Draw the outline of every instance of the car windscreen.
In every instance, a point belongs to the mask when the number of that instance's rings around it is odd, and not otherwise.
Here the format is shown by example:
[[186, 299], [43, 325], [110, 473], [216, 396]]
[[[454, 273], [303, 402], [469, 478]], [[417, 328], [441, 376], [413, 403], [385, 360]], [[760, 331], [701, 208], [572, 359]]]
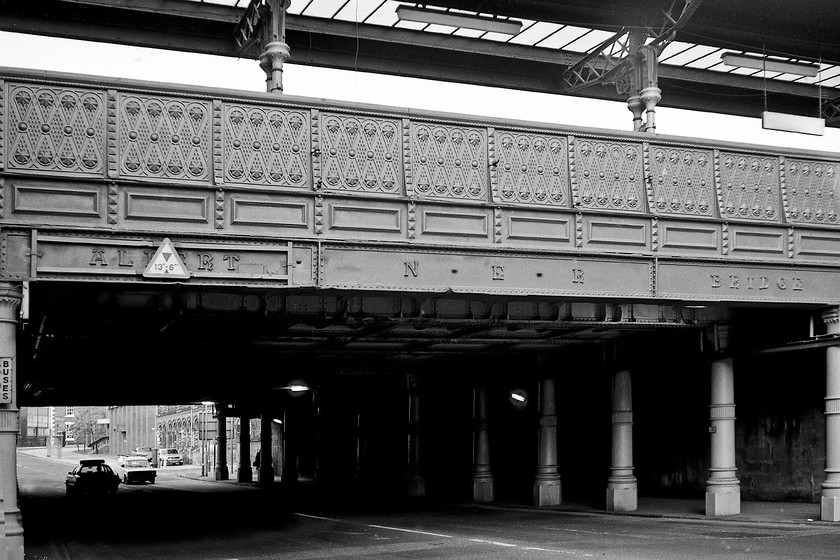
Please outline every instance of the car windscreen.
[[125, 461], [125, 467], [132, 467], [147, 468], [149, 465], [148, 461], [144, 459], [137, 460], [135, 459]]

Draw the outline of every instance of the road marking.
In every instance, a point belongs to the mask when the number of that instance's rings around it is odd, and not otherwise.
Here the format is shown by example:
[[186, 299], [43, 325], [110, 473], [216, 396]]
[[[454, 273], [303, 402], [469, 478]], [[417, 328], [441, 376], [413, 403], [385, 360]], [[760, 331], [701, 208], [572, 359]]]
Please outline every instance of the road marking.
[[384, 526], [378, 525], [367, 525], [367, 526], [380, 529], [398, 531], [417, 534], [447, 538], [453, 538], [453, 536], [436, 533], [415, 530], [393, 527]]
[[506, 543], [495, 541], [491, 541], [479, 539], [467, 539], [474, 542], [485, 544], [489, 544], [497, 546], [508, 547], [519, 547], [515, 544]]
[[306, 514], [300, 513], [294, 513], [294, 515], [302, 517], [320, 520], [336, 522], [342, 522], [341, 520], [332, 518], [325, 517]]

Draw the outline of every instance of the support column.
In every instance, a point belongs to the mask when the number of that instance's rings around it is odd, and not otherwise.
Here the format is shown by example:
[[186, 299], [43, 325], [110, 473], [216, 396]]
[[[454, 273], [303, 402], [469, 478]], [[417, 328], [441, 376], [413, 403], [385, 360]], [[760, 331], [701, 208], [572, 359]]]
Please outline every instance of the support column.
[[[826, 351], [826, 386], [825, 409], [826, 437], [826, 455], [825, 478], [822, 484], [821, 497], [821, 520], [835, 522], [840, 521], [840, 346], [829, 346]], [[823, 313], [822, 318], [827, 327], [827, 334], [840, 334], [840, 308], [835, 308]]]
[[408, 417], [408, 458], [407, 481], [407, 492], [409, 497], [425, 497], [425, 481], [422, 470], [420, 435], [420, 403], [418, 381], [417, 377], [410, 374], [407, 378], [409, 404]]
[[290, 0], [269, 0], [268, 4], [270, 13], [270, 19], [260, 23], [263, 25], [261, 43], [263, 51], [259, 56], [259, 64], [266, 74], [266, 92], [282, 94], [283, 90], [282, 74], [283, 70], [283, 65], [290, 57], [290, 50], [285, 38], [285, 27], [286, 9], [290, 4]]
[[227, 462], [226, 418], [222, 413], [223, 406], [219, 403], [217, 406], [217, 414], [216, 457], [215, 480], [229, 480], [229, 472]]
[[299, 418], [289, 410], [287, 410], [283, 418], [283, 460], [281, 480], [281, 484], [287, 489], [291, 489], [297, 486], [299, 475], [298, 469], [297, 446], [297, 441], [298, 433], [294, 431], [296, 427], [295, 421]]
[[19, 319], [19, 311], [22, 298], [22, 289], [20, 285], [0, 281], [0, 381], [0, 446], [0, 503], [4, 504], [0, 512], [0, 529], [4, 529], [0, 535], [0, 558], [12, 560], [24, 560], [24, 539], [21, 513], [18, 507], [17, 495], [16, 441], [19, 428], [19, 410], [17, 405], [16, 352], [17, 341], [16, 337]]
[[241, 415], [240, 420], [239, 447], [239, 466], [237, 476], [237, 482], [253, 482], [253, 477], [250, 458], [250, 418], [246, 415]]
[[[711, 365], [710, 437], [711, 441], [711, 452], [709, 474], [706, 491], [706, 516], [722, 516], [741, 514], [739, 481], [736, 476], [735, 453], [735, 418], [734, 383], [733, 361], [731, 357], [719, 356]], [[715, 350], [720, 353], [728, 349], [728, 335], [726, 327], [715, 327]]]
[[272, 423], [273, 419], [269, 413], [263, 412], [261, 415], [260, 440], [260, 459], [258, 469], [258, 484], [267, 486], [273, 484], [275, 476], [275, 472], [273, 468], [272, 459]]
[[488, 413], [488, 398], [486, 385], [482, 383], [476, 386], [474, 390], [473, 415], [474, 421], [474, 457], [473, 480], [473, 498], [475, 502], [486, 503], [494, 501], [494, 481], [491, 469], [489, 446]]
[[638, 506], [637, 485], [633, 464], [633, 423], [631, 374], [629, 370], [614, 371], [612, 382], [612, 446], [610, 474], [607, 486], [606, 510], [619, 512], [636, 511]]
[[534, 484], [534, 504], [538, 506], [551, 506], [558, 505], [562, 502], [561, 483], [557, 465], [557, 424], [554, 379], [545, 376], [540, 383], [539, 394], [539, 433], [537, 471]]

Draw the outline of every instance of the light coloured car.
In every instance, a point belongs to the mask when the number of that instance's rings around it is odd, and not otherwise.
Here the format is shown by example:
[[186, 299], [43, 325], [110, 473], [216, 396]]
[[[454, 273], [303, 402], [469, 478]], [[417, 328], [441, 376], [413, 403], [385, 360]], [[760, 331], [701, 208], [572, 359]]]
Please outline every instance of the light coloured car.
[[117, 472], [121, 476], [122, 482], [127, 484], [131, 483], [148, 481], [149, 483], [154, 484], [157, 472], [155, 468], [150, 465], [144, 456], [128, 456], [119, 467]]
[[176, 448], [160, 448], [158, 451], [158, 466], [159, 468], [176, 465], [183, 465], [183, 458]]

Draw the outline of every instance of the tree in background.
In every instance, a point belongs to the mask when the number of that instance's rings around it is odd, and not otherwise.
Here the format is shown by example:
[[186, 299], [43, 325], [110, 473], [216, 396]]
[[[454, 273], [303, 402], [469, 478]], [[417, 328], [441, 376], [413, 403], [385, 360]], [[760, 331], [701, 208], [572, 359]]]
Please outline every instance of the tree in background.
[[94, 406], [82, 407], [77, 407], [74, 407], [74, 416], [72, 427], [72, 431], [77, 442], [83, 442], [86, 446], [105, 433], [107, 429], [102, 425], [97, 423], [98, 420], [106, 418], [106, 411], [105, 407]]

